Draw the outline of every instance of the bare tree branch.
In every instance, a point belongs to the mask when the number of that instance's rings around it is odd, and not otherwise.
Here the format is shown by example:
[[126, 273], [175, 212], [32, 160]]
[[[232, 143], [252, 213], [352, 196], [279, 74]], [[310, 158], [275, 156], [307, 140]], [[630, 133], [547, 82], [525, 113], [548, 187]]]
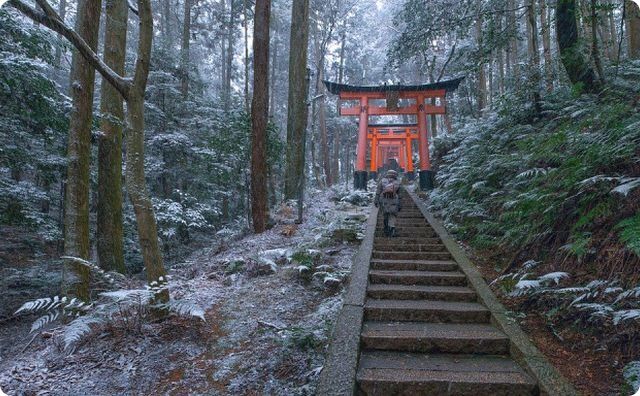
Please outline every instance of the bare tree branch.
[[131, 84], [130, 80], [121, 76], [106, 65], [77, 32], [65, 24], [56, 12], [46, 0], [36, 0], [36, 3], [41, 7], [44, 12], [41, 12], [27, 5], [19, 0], [9, 0], [8, 4], [13, 7], [32, 20], [43, 25], [65, 37], [79, 52], [102, 76], [106, 80], [122, 95], [125, 100], [128, 99]]
[[129, 8], [135, 15], [139, 16], [139, 11], [137, 7], [133, 2], [132, 0], [127, 0], [127, 4]]
[[452, 59], [457, 45], [457, 39], [456, 41], [453, 45], [450, 51], [446, 61], [442, 67], [438, 76], [437, 81], [438, 82], [440, 82], [443, 77], [446, 70], [446, 68]]

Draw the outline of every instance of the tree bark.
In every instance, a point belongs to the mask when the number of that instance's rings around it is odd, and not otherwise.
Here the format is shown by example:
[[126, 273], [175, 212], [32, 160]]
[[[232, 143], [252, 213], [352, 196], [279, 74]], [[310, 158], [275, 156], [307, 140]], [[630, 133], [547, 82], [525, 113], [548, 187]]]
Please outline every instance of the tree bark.
[[591, 30], [591, 51], [594, 62], [599, 79], [601, 83], [605, 83], [605, 78], [604, 71], [602, 65], [599, 47], [598, 42], [598, 30], [599, 20], [598, 16], [596, 0], [591, 0], [590, 4]]
[[250, 105], [249, 80], [249, 74], [250, 69], [249, 64], [249, 50], [248, 27], [248, 7], [247, 0], [244, 0], [243, 5], [243, 17], [244, 39], [244, 49], [245, 53], [244, 70], [244, 88], [245, 110], [248, 113], [250, 110]]
[[[95, 70], [82, 56], [78, 51], [74, 51], [70, 79], [73, 105], [70, 116], [70, 126], [67, 156], [68, 160], [66, 194], [65, 201], [65, 255], [90, 260], [89, 199], [91, 149], [91, 135], [93, 116], [93, 103], [95, 76]], [[76, 23], [76, 30], [94, 52], [97, 48], [101, 9], [101, 0], [79, 0]], [[90, 278], [89, 268], [76, 264], [79, 280], [76, 291], [78, 297], [84, 300], [89, 300], [90, 296], [89, 286]]]
[[169, 51], [173, 44], [173, 40], [171, 28], [171, 0], [163, 0], [162, 16], [163, 38], [164, 44], [165, 46], [165, 50]]
[[508, 23], [510, 27], [509, 31], [511, 32], [512, 37], [509, 44], [510, 50], [511, 63], [512, 69], [513, 77], [516, 83], [516, 86], [519, 85], [520, 73], [520, 69], [518, 61], [518, 21], [516, 17], [516, 12], [515, 7], [518, 1], [511, 0], [507, 0], [508, 16]]
[[224, 106], [225, 112], [229, 112], [231, 105], [231, 85], [233, 73], [232, 74], [233, 66], [233, 58], [235, 54], [234, 44], [235, 40], [234, 30], [235, 26], [235, 15], [236, 11], [235, 4], [236, 4], [234, 0], [229, 0], [230, 15], [227, 28], [227, 44], [228, 42], [226, 53], [226, 73], [224, 87]]
[[554, 87], [553, 64], [551, 53], [551, 38], [550, 31], [551, 27], [549, 23], [550, 18], [549, 18], [551, 6], [550, 8], [545, 0], [540, 0], [540, 11], [542, 34], [545, 77], [546, 88], [547, 92], [553, 91]]
[[[101, 90], [101, 133], [99, 139], [98, 159], [97, 216], [97, 249], [99, 265], [105, 270], [110, 271], [126, 272], [123, 249], [122, 186], [122, 136], [124, 120], [123, 98], [107, 81], [103, 79]], [[128, 8], [127, 0], [106, 0], [106, 17], [104, 51], [104, 57], [105, 63], [120, 75], [124, 75], [126, 49]]]
[[565, 67], [569, 78], [572, 84], [582, 84], [585, 91], [592, 92], [597, 91], [599, 87], [593, 70], [582, 54], [578, 38], [578, 27], [576, 17], [576, 0], [558, 0], [556, 15], [556, 30], [558, 43], [562, 62]]
[[640, 59], [640, 7], [636, 4], [628, 0], [624, 0], [628, 2], [627, 3], [626, 8], [628, 33], [628, 37], [629, 59]]
[[288, 105], [287, 122], [287, 144], [285, 182], [285, 199], [296, 199], [301, 190], [305, 171], [305, 158], [306, 150], [305, 133], [307, 126], [308, 115], [307, 96], [308, 89], [307, 70], [308, 39], [309, 33], [309, 0], [293, 0], [290, 40], [289, 71]]
[[[151, 58], [153, 34], [153, 19], [150, 0], [138, 0], [140, 33], [138, 43], [137, 58], [130, 97], [127, 101], [128, 117], [128, 125], [126, 137], [127, 150], [126, 155], [126, 174], [127, 190], [135, 211], [139, 240], [147, 277], [149, 282], [157, 281], [166, 275], [158, 239], [157, 226], [153, 205], [146, 185], [144, 165], [144, 134], [145, 130], [144, 109], [144, 99], [147, 83]], [[168, 291], [159, 297], [161, 301], [167, 301], [169, 297]]]
[[[61, 45], [57, 45], [56, 48], [54, 65], [59, 68], [61, 65], [62, 54], [63, 48]], [[59, 4], [59, 8], [58, 12], [59, 12], [60, 19], [64, 22], [64, 21], [66, 17], [66, 0], [60, 0]]]
[[324, 180], [327, 187], [332, 186], [333, 182], [331, 170], [331, 166], [329, 153], [328, 134], [327, 130], [326, 113], [325, 88], [322, 81], [324, 77], [324, 68], [325, 66], [324, 55], [319, 60], [317, 75], [317, 79], [316, 94], [321, 97], [318, 100], [318, 123], [320, 135], [320, 141], [323, 171], [325, 176]]
[[190, 58], [190, 42], [191, 20], [191, 10], [192, 0], [184, 0], [184, 18], [182, 36], [181, 61], [181, 93], [184, 99], [188, 98], [189, 90], [189, 80]]
[[254, 231], [259, 234], [266, 230], [268, 217], [267, 164], [267, 136], [269, 101], [269, 48], [271, 0], [256, 0], [253, 44], [254, 52], [254, 77], [253, 81], [254, 91], [252, 103], [252, 149], [251, 168], [252, 216]]
[[475, 28], [475, 36], [479, 59], [477, 69], [477, 82], [478, 86], [477, 93], [477, 98], [478, 114], [482, 117], [486, 104], [486, 78], [483, 49], [483, 36], [482, 27], [483, 23], [482, 10], [482, 1], [478, 1], [477, 6], [477, 18]]
[[531, 93], [534, 107], [537, 113], [541, 113], [541, 108], [540, 101], [541, 103], [540, 88], [541, 79], [540, 70], [540, 59], [538, 37], [538, 31], [535, 0], [528, 0], [527, 9], [529, 40], [529, 54], [532, 73], [532, 91]]
[[275, 116], [276, 96], [277, 70], [279, 54], [278, 54], [280, 45], [278, 31], [277, 27], [274, 27], [273, 29], [275, 33], [273, 36], [273, 40], [271, 62], [270, 92], [269, 111], [269, 117], [272, 118]]

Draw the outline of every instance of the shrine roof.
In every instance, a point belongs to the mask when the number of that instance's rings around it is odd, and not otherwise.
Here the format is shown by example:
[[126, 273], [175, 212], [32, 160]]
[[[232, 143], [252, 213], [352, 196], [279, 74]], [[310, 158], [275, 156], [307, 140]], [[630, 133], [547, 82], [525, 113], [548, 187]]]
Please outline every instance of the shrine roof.
[[414, 92], [436, 90], [440, 90], [444, 89], [448, 92], [456, 90], [464, 77], [460, 77], [455, 79], [426, 84], [414, 85], [390, 85], [360, 86], [343, 84], [327, 81], [323, 81], [326, 87], [331, 94], [338, 95], [344, 92], [357, 93], [384, 92]]

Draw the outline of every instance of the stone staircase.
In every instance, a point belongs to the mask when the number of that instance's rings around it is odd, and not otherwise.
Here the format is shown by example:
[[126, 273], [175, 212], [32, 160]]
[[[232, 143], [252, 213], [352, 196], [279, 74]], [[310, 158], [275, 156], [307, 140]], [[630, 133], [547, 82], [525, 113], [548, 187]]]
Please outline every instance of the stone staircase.
[[378, 217], [371, 258], [366, 300], [364, 306], [364, 319], [360, 336], [360, 354], [357, 370], [357, 392], [362, 395], [507, 395], [511, 396], [540, 394], [537, 382], [530, 376], [509, 356], [510, 339], [491, 323], [491, 312], [476, 299], [476, 293], [468, 285], [466, 275], [461, 271], [449, 252], [407, 193], [403, 190], [401, 194], [402, 207], [397, 224], [397, 238], [383, 237], [382, 214]]

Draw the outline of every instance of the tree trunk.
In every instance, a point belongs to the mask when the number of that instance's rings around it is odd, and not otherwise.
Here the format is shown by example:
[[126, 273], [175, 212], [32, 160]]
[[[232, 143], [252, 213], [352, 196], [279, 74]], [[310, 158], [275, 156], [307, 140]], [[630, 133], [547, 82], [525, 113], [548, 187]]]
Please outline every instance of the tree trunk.
[[293, 0], [290, 39], [289, 70], [288, 105], [287, 120], [287, 144], [285, 182], [285, 199], [297, 199], [302, 187], [305, 169], [306, 144], [305, 140], [308, 116], [307, 95], [308, 91], [307, 64], [309, 25], [309, 0]]
[[612, 61], [618, 61], [618, 52], [619, 48], [618, 43], [618, 35], [616, 27], [616, 23], [613, 11], [608, 11], [609, 25], [612, 44]]
[[553, 64], [551, 53], [551, 38], [550, 31], [551, 27], [549, 23], [550, 18], [549, 16], [551, 7], [547, 5], [546, 0], [540, 0], [540, 8], [541, 24], [543, 43], [543, 48], [544, 64], [546, 88], [547, 92], [552, 92], [554, 87]]
[[[159, 244], [155, 214], [151, 199], [146, 185], [144, 165], [144, 135], [145, 131], [144, 108], [144, 99], [149, 71], [151, 57], [153, 33], [153, 19], [150, 0], [138, 0], [140, 27], [137, 58], [133, 81], [127, 102], [128, 118], [128, 127], [126, 137], [126, 177], [127, 191], [133, 206], [136, 218], [139, 240], [148, 281], [152, 282], [166, 276], [162, 255]], [[169, 297], [168, 291], [159, 296], [161, 301], [167, 301]]]
[[253, 44], [254, 52], [254, 93], [252, 103], [252, 151], [251, 166], [252, 218], [255, 233], [261, 233], [266, 231], [268, 216], [267, 165], [267, 134], [269, 103], [269, 47], [271, 0], [256, 0]]
[[584, 89], [589, 92], [597, 91], [599, 87], [593, 70], [582, 54], [578, 38], [578, 27], [576, 17], [576, 0], [558, 0], [556, 15], [556, 30], [558, 43], [562, 62], [565, 67], [569, 78], [572, 84], [582, 84]]
[[[54, 65], [59, 68], [61, 65], [61, 63], [63, 48], [61, 45], [57, 45], [56, 48]], [[60, 0], [59, 5], [59, 10], [58, 10], [60, 18], [64, 23], [64, 21], [66, 17], [66, 0]]]
[[510, 53], [513, 76], [517, 86], [519, 85], [520, 75], [520, 69], [518, 61], [518, 21], [516, 17], [516, 12], [515, 7], [518, 2], [513, 0], [507, 0], [508, 16], [508, 23], [510, 27], [509, 31], [510, 30], [512, 37], [509, 44], [510, 48]]
[[591, 0], [590, 4], [591, 18], [591, 50], [592, 56], [600, 82], [603, 83], [605, 82], [605, 78], [604, 71], [602, 65], [599, 47], [598, 44], [598, 30], [599, 20], [598, 16], [596, 0]]
[[477, 67], [477, 81], [478, 85], [477, 94], [477, 100], [478, 112], [481, 117], [486, 106], [486, 84], [487, 86], [483, 50], [483, 36], [482, 27], [483, 23], [482, 12], [482, 2], [478, 0], [477, 7], [477, 18], [475, 28], [476, 43], [478, 50], [479, 63]]
[[[95, 70], [82, 56], [78, 51], [74, 51], [70, 78], [71, 84], [71, 94], [73, 105], [70, 116], [70, 126], [67, 157], [68, 161], [66, 194], [65, 203], [65, 255], [90, 260], [89, 199], [91, 149], [91, 135], [93, 116], [93, 103], [95, 76]], [[76, 30], [93, 51], [97, 50], [99, 28], [100, 24], [101, 0], [79, 0], [76, 22]], [[89, 300], [90, 296], [89, 286], [90, 276], [89, 268], [76, 264], [79, 280], [76, 291], [78, 297], [84, 300]]]
[[269, 115], [272, 119], [275, 115], [276, 96], [276, 92], [277, 74], [276, 76], [278, 62], [279, 38], [278, 31], [277, 27], [273, 29], [275, 33], [273, 39], [273, 49], [272, 47], [273, 54], [271, 58], [271, 72], [270, 82], [271, 86], [270, 91], [270, 98], [269, 105], [270, 103]]
[[[97, 214], [97, 249], [99, 265], [105, 270], [110, 271], [126, 272], [123, 249], [122, 186], [122, 135], [124, 119], [123, 99], [116, 89], [111, 86], [107, 81], [103, 79], [101, 90], [101, 133], [99, 139], [98, 161]], [[124, 75], [126, 48], [128, 7], [127, 0], [106, 0], [106, 17], [104, 51], [104, 57], [105, 63], [120, 75]]]
[[640, 7], [636, 4], [628, 0], [627, 1], [626, 9], [628, 32], [629, 59], [640, 59]]
[[227, 113], [231, 106], [231, 85], [233, 73], [232, 74], [233, 66], [233, 60], [235, 53], [234, 47], [235, 39], [234, 33], [235, 23], [235, 14], [236, 12], [234, 0], [229, 0], [230, 4], [229, 6], [230, 12], [229, 23], [227, 27], [227, 40], [228, 44], [226, 54], [226, 72], [224, 88], [224, 108]]
[[346, 34], [346, 29], [342, 31], [341, 36], [340, 58], [339, 63], [339, 69], [338, 82], [342, 85], [344, 78], [345, 56]]
[[244, 89], [245, 111], [248, 113], [250, 109], [249, 77], [250, 72], [249, 61], [249, 50], [248, 27], [248, 7], [247, 0], [244, 0], [243, 7], [243, 17], [244, 39], [244, 45], [245, 54], [244, 63]]
[[[326, 116], [326, 107], [325, 96], [321, 96], [318, 100], [318, 123], [320, 135], [320, 145], [323, 171], [325, 176], [324, 180], [327, 187], [330, 187], [333, 183], [331, 172], [331, 166], [329, 154], [328, 138]], [[324, 77], [324, 67], [325, 63], [324, 58], [324, 54], [321, 54], [319, 61], [316, 84], [317, 82], [316, 91], [316, 96], [326, 95], [323, 82], [322, 81]]]
[[173, 38], [171, 28], [171, 0], [163, 0], [162, 16], [163, 36], [164, 45], [166, 51], [170, 51], [173, 43], [172, 42]]
[[184, 100], [188, 97], [189, 91], [189, 80], [190, 58], [190, 41], [191, 19], [191, 8], [192, 0], [184, 0], [184, 19], [182, 35], [181, 64], [181, 92]]
[[535, 0], [528, 0], [527, 9], [529, 40], [529, 54], [532, 73], [532, 92], [531, 92], [534, 108], [538, 114], [541, 112], [541, 107], [540, 103], [541, 99], [540, 94], [540, 85], [541, 81], [540, 68], [540, 59], [538, 37], [538, 31], [536, 11], [535, 4]]

